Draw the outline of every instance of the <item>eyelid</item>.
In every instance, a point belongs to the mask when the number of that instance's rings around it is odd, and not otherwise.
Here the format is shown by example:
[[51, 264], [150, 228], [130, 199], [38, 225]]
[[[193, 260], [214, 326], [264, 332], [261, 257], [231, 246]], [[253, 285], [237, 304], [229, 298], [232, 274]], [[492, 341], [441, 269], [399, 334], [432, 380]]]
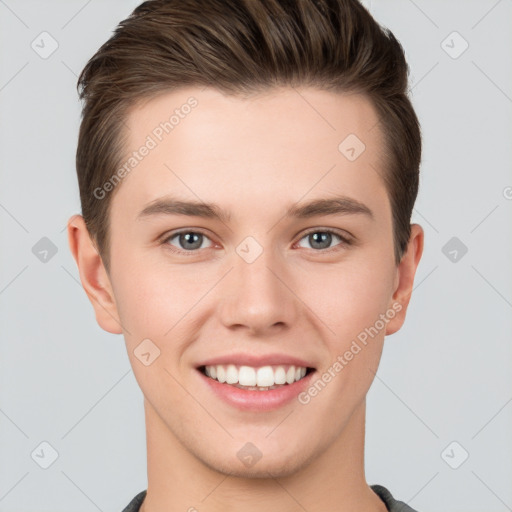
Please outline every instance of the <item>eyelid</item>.
[[202, 228], [199, 228], [191, 227], [189, 228], [181, 228], [167, 232], [162, 235], [161, 236], [162, 241], [166, 241], [171, 238], [175, 237], [177, 235], [185, 233], [197, 233], [202, 234], [210, 238], [207, 231]]
[[312, 233], [327, 233], [332, 234], [340, 238], [341, 242], [331, 247], [323, 249], [316, 249], [302, 248], [307, 250], [307, 251], [316, 255], [326, 255], [338, 251], [345, 249], [349, 246], [355, 245], [355, 238], [351, 234], [343, 230], [339, 230], [334, 228], [329, 228], [315, 227], [302, 232], [300, 237], [294, 246], [301, 242], [307, 236]]
[[299, 241], [306, 236], [312, 233], [320, 232], [323, 233], [329, 233], [334, 234], [338, 236], [343, 240], [348, 243], [352, 243], [355, 239], [353, 235], [348, 232], [344, 230], [334, 228], [320, 227], [316, 227], [307, 230], [303, 232], [301, 237]]
[[[168, 246], [166, 247], [171, 247], [171, 251], [176, 254], [184, 254], [187, 256], [197, 255], [200, 251], [198, 250], [187, 251], [168, 244], [169, 240], [181, 234], [186, 233], [195, 233], [203, 235], [211, 241], [214, 246], [215, 243], [205, 230], [201, 228], [193, 228], [183, 228], [165, 233], [160, 239], [160, 244]], [[209, 247], [201, 250], [202, 251], [213, 247]]]
[[[325, 253], [336, 250], [336, 247], [345, 245], [346, 246], [354, 243], [354, 236], [345, 231], [332, 228], [314, 227], [300, 233], [300, 237], [294, 244], [294, 246], [311, 233], [329, 233], [337, 236], [343, 241], [341, 243], [329, 248], [320, 250], [310, 249], [312, 251], [319, 254]], [[191, 255], [197, 255], [200, 251], [196, 250], [186, 251], [167, 244], [170, 239], [184, 233], [195, 233], [203, 235], [211, 241], [215, 245], [214, 241], [203, 228], [181, 228], [177, 230], [165, 233], [161, 238], [161, 244], [170, 246], [173, 253]], [[201, 250], [212, 249], [212, 247], [209, 247]]]

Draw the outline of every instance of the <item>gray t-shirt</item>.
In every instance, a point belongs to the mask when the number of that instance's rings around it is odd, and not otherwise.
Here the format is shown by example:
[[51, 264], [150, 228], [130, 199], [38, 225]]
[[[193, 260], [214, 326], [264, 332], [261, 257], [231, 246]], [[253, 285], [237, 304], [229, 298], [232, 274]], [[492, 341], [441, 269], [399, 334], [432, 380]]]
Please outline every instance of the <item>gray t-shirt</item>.
[[[406, 504], [404, 502], [395, 500], [388, 489], [380, 485], [370, 485], [371, 489], [377, 494], [386, 505], [388, 512], [417, 512]], [[146, 489], [137, 494], [122, 512], [138, 512], [146, 495]]]

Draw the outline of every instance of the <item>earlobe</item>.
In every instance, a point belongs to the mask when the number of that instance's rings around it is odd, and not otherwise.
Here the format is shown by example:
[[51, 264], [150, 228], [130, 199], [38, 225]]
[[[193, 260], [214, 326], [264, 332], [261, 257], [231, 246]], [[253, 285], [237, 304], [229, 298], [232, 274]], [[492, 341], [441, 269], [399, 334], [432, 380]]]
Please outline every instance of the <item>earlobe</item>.
[[404, 323], [407, 309], [411, 296], [413, 288], [415, 274], [423, 252], [424, 236], [424, 232], [421, 226], [417, 224], [411, 224], [411, 232], [407, 248], [398, 266], [396, 284], [390, 305], [390, 308], [397, 312], [393, 319], [386, 325], [386, 335], [392, 334], [398, 331]]
[[115, 334], [122, 334], [122, 330], [111, 284], [101, 258], [92, 240], [82, 215], [74, 215], [69, 219], [67, 227], [69, 247], [78, 267], [82, 285], [94, 309], [97, 322], [105, 331]]

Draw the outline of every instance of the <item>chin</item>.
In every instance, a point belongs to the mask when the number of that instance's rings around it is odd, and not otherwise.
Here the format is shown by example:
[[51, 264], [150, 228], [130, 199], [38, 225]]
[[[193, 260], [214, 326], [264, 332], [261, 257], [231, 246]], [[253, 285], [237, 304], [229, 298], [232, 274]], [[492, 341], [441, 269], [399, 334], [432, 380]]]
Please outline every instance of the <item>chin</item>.
[[308, 465], [313, 456], [307, 457], [302, 453], [299, 454], [296, 450], [286, 454], [275, 454], [271, 456], [264, 453], [261, 454], [261, 458], [253, 463], [244, 463], [238, 457], [221, 460], [212, 460], [200, 457], [201, 462], [211, 469], [224, 475], [239, 478], [261, 479], [278, 478], [288, 477], [295, 474]]

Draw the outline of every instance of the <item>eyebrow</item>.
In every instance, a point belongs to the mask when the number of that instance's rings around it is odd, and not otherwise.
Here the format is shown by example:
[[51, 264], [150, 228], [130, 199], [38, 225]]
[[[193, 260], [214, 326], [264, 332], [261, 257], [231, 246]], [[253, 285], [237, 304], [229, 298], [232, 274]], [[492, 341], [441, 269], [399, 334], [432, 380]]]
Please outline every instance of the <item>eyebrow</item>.
[[[148, 204], [137, 216], [139, 220], [147, 217], [161, 215], [177, 215], [192, 216], [215, 219], [227, 224], [231, 218], [231, 214], [222, 209], [217, 204], [192, 201], [186, 201], [167, 196], [155, 200]], [[322, 215], [337, 215], [360, 214], [366, 215], [373, 219], [374, 217], [373, 213], [364, 203], [348, 197], [342, 196], [331, 198], [322, 198], [313, 200], [307, 203], [293, 205], [287, 211], [284, 217], [293, 218], [306, 219]]]

